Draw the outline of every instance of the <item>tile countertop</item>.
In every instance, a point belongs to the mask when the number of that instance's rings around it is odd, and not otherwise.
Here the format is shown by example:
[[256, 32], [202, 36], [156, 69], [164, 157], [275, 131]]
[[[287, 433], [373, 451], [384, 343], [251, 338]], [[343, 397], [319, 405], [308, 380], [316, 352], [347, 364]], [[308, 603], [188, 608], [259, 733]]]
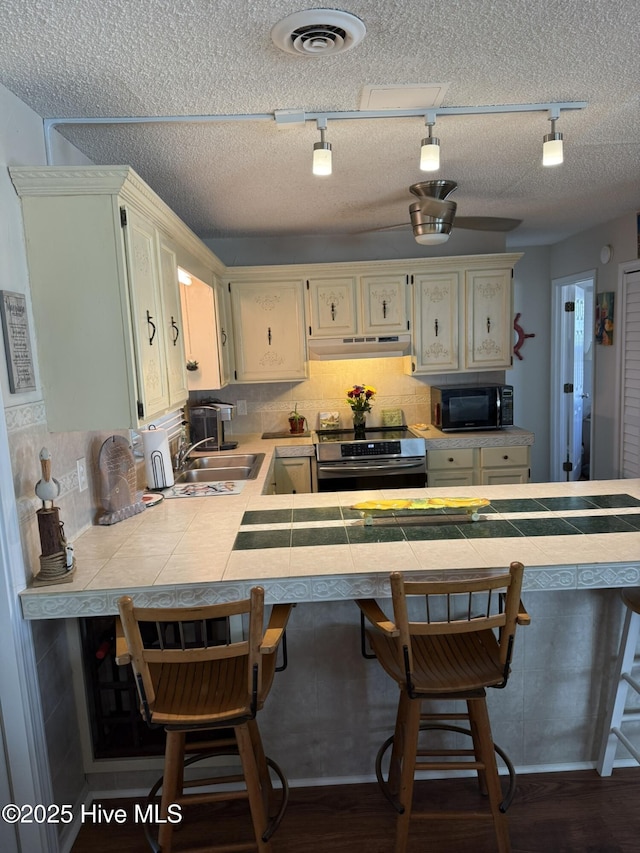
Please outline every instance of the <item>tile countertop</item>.
[[[310, 602], [388, 595], [388, 573], [395, 568], [437, 578], [444, 572], [503, 567], [516, 558], [526, 564], [525, 589], [556, 590], [640, 585], [640, 480], [626, 480], [402, 490], [274, 495], [263, 494], [270, 480], [274, 456], [314, 455], [310, 438], [263, 440], [258, 436], [243, 436], [237, 452], [266, 452], [258, 479], [246, 482], [240, 494], [166, 500], [112, 526], [92, 526], [74, 541], [77, 569], [70, 583], [25, 589], [19, 594], [25, 619], [70, 618], [117, 613], [117, 598], [127, 592], [143, 605], [176, 606], [230, 600], [246, 596], [251, 585], [263, 584], [268, 601]], [[365, 527], [359, 515], [350, 509], [353, 503], [371, 499], [428, 497], [482, 497], [497, 502], [480, 523], [443, 526], [437, 534], [421, 528]], [[509, 429], [515, 444], [522, 444], [531, 433]], [[487, 440], [504, 442], [506, 430], [488, 435]], [[580, 499], [584, 496], [610, 496], [595, 503]], [[564, 498], [560, 503], [539, 499]]]
[[518, 427], [513, 427], [496, 430], [446, 433], [441, 431], [433, 425], [428, 425], [421, 429], [415, 425], [411, 425], [411, 429], [414, 434], [425, 439], [426, 449], [451, 449], [502, 446], [529, 446], [534, 444], [534, 433]]

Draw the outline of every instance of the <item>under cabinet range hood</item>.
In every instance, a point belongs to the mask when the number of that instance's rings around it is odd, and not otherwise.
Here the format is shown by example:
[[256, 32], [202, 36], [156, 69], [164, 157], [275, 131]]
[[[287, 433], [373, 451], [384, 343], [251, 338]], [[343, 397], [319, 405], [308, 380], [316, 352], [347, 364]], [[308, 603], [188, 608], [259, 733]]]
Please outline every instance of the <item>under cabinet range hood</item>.
[[307, 340], [308, 354], [309, 359], [316, 360], [392, 357], [399, 357], [411, 353], [411, 338], [409, 333], [404, 334], [347, 336], [339, 338], [311, 338]]

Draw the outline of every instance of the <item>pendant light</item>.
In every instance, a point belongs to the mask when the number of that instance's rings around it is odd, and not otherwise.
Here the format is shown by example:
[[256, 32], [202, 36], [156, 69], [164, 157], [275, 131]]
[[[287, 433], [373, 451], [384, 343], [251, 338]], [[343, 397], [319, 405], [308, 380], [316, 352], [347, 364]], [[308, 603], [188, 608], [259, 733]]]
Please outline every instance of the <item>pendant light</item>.
[[562, 133], [556, 131], [556, 121], [559, 117], [559, 110], [551, 110], [549, 118], [551, 125], [551, 132], [543, 136], [543, 151], [542, 166], [549, 167], [559, 165], [563, 163], [563, 137]]
[[427, 137], [423, 138], [421, 145], [420, 162], [420, 170], [429, 172], [436, 171], [440, 168], [440, 140], [436, 137], [432, 136], [432, 128], [435, 123], [435, 113], [429, 111], [425, 121], [428, 131]]
[[326, 119], [318, 119], [317, 126], [321, 137], [320, 142], [316, 142], [313, 147], [313, 163], [312, 170], [314, 175], [319, 176], [327, 176], [332, 174], [332, 148], [331, 144], [327, 142], [325, 136], [327, 123]]

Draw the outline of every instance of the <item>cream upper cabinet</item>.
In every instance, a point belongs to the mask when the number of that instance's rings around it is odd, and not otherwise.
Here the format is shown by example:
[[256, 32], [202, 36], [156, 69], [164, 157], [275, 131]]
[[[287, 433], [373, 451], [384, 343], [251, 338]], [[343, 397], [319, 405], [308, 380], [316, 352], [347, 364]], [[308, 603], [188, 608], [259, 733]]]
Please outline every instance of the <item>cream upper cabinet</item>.
[[410, 367], [411, 371], [419, 374], [481, 371], [509, 368], [512, 362], [513, 326], [512, 270], [521, 254], [505, 254], [441, 259], [425, 264], [423, 270], [416, 270], [413, 275], [413, 331], [414, 351]]
[[220, 280], [216, 278], [213, 286], [192, 277], [192, 284], [180, 286], [180, 293], [185, 331], [184, 348], [184, 357], [193, 369], [187, 369], [188, 390], [215, 390], [224, 387], [231, 381], [233, 358], [228, 298], [228, 292]]
[[409, 277], [406, 273], [396, 273], [363, 275], [360, 280], [362, 315], [362, 333], [371, 334], [383, 335], [389, 333], [407, 332], [408, 328], [408, 289]]
[[314, 338], [331, 337], [344, 337], [361, 334], [372, 335], [383, 335], [389, 333], [407, 332], [408, 326], [408, 286], [409, 278], [406, 272], [390, 272], [386, 273], [322, 277], [314, 276], [307, 279], [309, 315], [309, 335]]
[[239, 382], [269, 382], [303, 379], [307, 377], [303, 280], [246, 280], [232, 279], [230, 287], [234, 337], [235, 361], [235, 380]]
[[168, 404], [171, 409], [179, 408], [188, 396], [188, 387], [185, 367], [184, 348], [185, 333], [179, 291], [177, 254], [171, 244], [161, 234], [160, 239], [160, 268], [165, 341], [168, 387]]
[[483, 270], [470, 269], [465, 271], [466, 329], [465, 369], [488, 369], [510, 367], [512, 362], [513, 335], [512, 316], [512, 268], [508, 267]]
[[414, 303], [414, 348], [416, 372], [430, 371], [435, 372], [454, 371], [460, 368], [459, 348], [458, 344], [460, 275], [458, 271], [415, 274], [413, 283]]
[[48, 426], [51, 431], [135, 429], [183, 404], [187, 398], [182, 322], [176, 269], [183, 256], [198, 257], [203, 268], [221, 263], [129, 167], [83, 167], [15, 167], [10, 170], [12, 181], [21, 197], [39, 365]]
[[357, 279], [354, 275], [342, 277], [314, 278], [307, 281], [309, 304], [309, 313], [310, 335], [316, 337], [336, 337], [352, 335], [358, 333], [357, 312], [358, 300]]

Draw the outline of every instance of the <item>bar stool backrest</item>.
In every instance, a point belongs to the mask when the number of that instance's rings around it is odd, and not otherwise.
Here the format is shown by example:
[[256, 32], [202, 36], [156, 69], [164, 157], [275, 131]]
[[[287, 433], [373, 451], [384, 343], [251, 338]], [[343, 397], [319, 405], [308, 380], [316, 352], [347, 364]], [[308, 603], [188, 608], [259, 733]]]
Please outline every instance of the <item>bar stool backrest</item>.
[[[409, 581], [399, 572], [391, 573], [391, 587], [395, 625], [399, 633], [397, 645], [399, 657], [398, 664], [411, 680], [414, 669], [413, 637], [484, 632], [491, 631], [494, 636], [500, 662], [504, 668], [506, 684], [520, 606], [520, 599], [523, 575], [523, 564], [513, 561], [508, 572], [459, 580], [431, 581]], [[417, 599], [422, 599], [420, 609], [416, 608]]]
[[[129, 596], [122, 597], [118, 603], [123, 632], [126, 640], [144, 716], [147, 722], [151, 723], [155, 698], [154, 670], [165, 665], [186, 664], [235, 658], [247, 660], [247, 707], [253, 716], [262, 698], [262, 656], [260, 649], [263, 637], [264, 605], [264, 590], [260, 586], [251, 589], [250, 598], [234, 602], [196, 607], [174, 608], [154, 608], [136, 607]], [[231, 626], [230, 617], [242, 617], [243, 631], [238, 632]]]

